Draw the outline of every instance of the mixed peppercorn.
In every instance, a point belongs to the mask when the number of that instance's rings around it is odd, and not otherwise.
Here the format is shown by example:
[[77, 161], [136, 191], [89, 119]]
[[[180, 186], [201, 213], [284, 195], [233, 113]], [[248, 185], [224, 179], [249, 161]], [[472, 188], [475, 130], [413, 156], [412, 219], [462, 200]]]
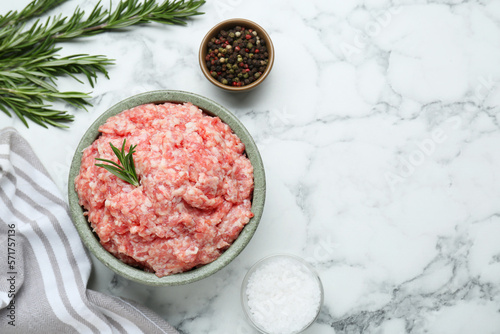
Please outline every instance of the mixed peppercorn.
[[205, 60], [211, 76], [224, 85], [228, 85], [238, 87], [248, 85], [258, 79], [264, 73], [269, 61], [269, 55], [265, 39], [261, 38], [256, 30], [250, 29], [241, 26], [237, 26], [229, 30], [222, 30], [208, 42], [208, 51]]

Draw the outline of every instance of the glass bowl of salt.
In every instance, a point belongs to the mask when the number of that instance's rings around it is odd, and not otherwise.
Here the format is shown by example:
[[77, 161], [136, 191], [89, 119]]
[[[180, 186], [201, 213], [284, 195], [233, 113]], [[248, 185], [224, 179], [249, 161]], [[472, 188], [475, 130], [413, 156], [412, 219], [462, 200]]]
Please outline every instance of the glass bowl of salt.
[[294, 334], [301, 333], [314, 323], [319, 314], [323, 301], [323, 287], [320, 279], [313, 267], [301, 258], [292, 255], [280, 254], [266, 257], [252, 266], [243, 280], [241, 292], [241, 298], [246, 317], [253, 326], [262, 333], [269, 334]]

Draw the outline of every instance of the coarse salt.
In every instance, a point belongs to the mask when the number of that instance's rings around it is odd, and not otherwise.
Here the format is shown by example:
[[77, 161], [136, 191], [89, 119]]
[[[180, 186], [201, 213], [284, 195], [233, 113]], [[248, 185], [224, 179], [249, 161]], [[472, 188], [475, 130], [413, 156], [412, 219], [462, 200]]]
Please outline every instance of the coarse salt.
[[297, 333], [305, 329], [317, 316], [322, 301], [322, 286], [316, 275], [309, 269], [307, 265], [292, 257], [284, 256], [275, 256], [263, 261], [262, 265], [250, 274], [246, 287], [246, 293], [249, 316], [256, 326], [268, 333], [279, 334], [286, 334]]

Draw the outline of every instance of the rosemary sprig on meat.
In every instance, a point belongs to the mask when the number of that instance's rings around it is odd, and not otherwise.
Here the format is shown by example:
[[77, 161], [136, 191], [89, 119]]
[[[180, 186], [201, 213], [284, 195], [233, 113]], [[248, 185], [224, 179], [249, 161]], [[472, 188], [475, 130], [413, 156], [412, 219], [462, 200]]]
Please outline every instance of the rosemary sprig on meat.
[[103, 55], [80, 54], [62, 57], [57, 54], [61, 47], [57, 47], [56, 43], [83, 37], [91, 36], [108, 31], [120, 30], [133, 25], [155, 22], [166, 24], [186, 24], [186, 19], [192, 16], [202, 14], [198, 9], [205, 1], [167, 0], [158, 5], [155, 0], [121, 0], [114, 9], [104, 9], [99, 1], [87, 17], [82, 9], [76, 8], [72, 16], [66, 17], [59, 15], [50, 16], [44, 20], [38, 18], [29, 26], [27, 22], [68, 0], [34, 0], [21, 11], [11, 11], [0, 17], [0, 109], [9, 116], [16, 114], [28, 128], [28, 119], [42, 126], [68, 127], [64, 124], [73, 121], [73, 116], [66, 111], [55, 110], [50, 103], [56, 101], [66, 102], [77, 108], [84, 108], [89, 105], [90, 93], [70, 91], [59, 91], [56, 84], [57, 77], [68, 76], [83, 84], [79, 77], [84, 76], [93, 88], [99, 73], [108, 78], [107, 66], [112, 65], [114, 61]]
[[135, 168], [135, 164], [133, 158], [133, 154], [137, 145], [130, 145], [129, 150], [127, 154], [125, 152], [126, 139], [124, 139], [121, 150], [117, 148], [111, 143], [109, 143], [119, 162], [119, 164], [113, 161], [108, 159], [96, 158], [96, 160], [106, 162], [109, 164], [95, 164], [96, 166], [104, 168], [111, 173], [123, 180], [135, 186], [139, 186], [139, 180]]

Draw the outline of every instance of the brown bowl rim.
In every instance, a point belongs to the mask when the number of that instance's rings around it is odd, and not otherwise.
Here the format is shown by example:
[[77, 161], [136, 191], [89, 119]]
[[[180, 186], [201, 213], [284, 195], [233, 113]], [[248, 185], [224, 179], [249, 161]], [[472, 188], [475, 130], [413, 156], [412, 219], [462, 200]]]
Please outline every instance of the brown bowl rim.
[[[199, 52], [199, 65], [205, 77], [214, 85], [225, 90], [236, 92], [248, 91], [256, 87], [265, 80], [271, 71], [273, 66], [275, 57], [274, 46], [270, 37], [264, 28], [255, 22], [248, 19], [240, 18], [232, 18], [220, 22], [211, 28], [204, 37], [200, 45]], [[259, 35], [265, 39], [269, 54], [269, 61], [265, 71], [263, 73], [259, 78], [259, 79], [248, 85], [237, 87], [222, 84], [211, 76], [207, 68], [204, 60], [207, 53], [207, 44], [210, 38], [211, 38], [222, 29], [235, 26], [240, 25], [251, 28], [258, 31]]]

